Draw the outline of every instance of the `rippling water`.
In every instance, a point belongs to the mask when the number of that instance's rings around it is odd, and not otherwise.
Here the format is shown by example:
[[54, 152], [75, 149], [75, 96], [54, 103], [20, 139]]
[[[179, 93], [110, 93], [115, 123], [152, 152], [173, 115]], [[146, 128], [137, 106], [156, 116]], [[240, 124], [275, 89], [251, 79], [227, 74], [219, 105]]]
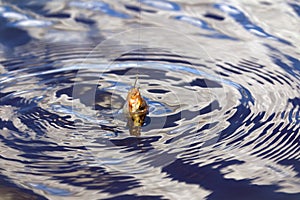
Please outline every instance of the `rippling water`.
[[[188, 1], [141, 0], [137, 1], [66, 1], [9, 1], [3, 0], [0, 7], [0, 129], [0, 190], [4, 199], [235, 199], [300, 199], [300, 73], [299, 31], [300, 1]], [[128, 90], [132, 87], [138, 73], [138, 87], [149, 105], [149, 112], [138, 137], [131, 135], [123, 109]]]

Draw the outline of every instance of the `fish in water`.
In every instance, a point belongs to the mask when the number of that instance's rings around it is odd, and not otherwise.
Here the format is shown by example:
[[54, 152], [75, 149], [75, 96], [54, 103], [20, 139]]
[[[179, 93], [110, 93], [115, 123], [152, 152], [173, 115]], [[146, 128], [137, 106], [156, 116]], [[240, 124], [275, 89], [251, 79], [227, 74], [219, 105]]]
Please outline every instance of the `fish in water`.
[[132, 89], [129, 90], [127, 97], [127, 101], [126, 105], [127, 105], [126, 111], [127, 109], [128, 124], [130, 132], [131, 135], [140, 136], [141, 126], [144, 124], [145, 118], [148, 112], [148, 107], [147, 103], [143, 98], [139, 90], [136, 86], [138, 75], [135, 82], [135, 83]]

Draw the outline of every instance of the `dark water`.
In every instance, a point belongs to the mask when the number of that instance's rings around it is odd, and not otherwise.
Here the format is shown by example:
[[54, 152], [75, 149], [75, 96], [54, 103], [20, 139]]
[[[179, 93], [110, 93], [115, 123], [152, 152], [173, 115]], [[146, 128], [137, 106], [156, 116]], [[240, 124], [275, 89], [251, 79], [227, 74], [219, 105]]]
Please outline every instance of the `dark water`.
[[[300, 4], [299, 0], [289, 1], [174, 1], [151, 0], [131, 1], [36, 1], [2, 0], [0, 10], [0, 113], [0, 190], [2, 199], [290, 199], [300, 199], [300, 73], [299, 30]], [[138, 85], [149, 106], [149, 111], [139, 137], [130, 135], [123, 109], [127, 93], [133, 83], [139, 73]]]

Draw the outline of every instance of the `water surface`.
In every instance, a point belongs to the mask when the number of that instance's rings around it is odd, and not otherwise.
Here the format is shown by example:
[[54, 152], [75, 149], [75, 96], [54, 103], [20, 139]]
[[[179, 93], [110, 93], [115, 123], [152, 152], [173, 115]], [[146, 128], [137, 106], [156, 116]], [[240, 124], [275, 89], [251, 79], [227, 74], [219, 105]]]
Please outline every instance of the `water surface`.
[[[299, 29], [300, 1], [214, 1], [198, 2], [150, 0], [133, 1], [7, 1], [3, 0], [0, 5], [0, 116], [0, 189], [7, 199], [224, 199], [300, 199], [300, 133], [300, 76]], [[138, 137], [131, 135], [123, 109], [128, 90], [132, 87], [137, 75], [139, 89], [149, 105], [149, 113]]]

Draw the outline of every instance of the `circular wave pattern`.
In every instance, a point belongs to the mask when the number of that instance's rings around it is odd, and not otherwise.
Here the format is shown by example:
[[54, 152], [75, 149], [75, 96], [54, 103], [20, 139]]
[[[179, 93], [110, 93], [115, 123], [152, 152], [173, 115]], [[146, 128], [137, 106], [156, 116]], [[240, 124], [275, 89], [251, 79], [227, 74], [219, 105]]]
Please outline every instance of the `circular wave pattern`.
[[[210, 51], [203, 48], [194, 40], [174, 31], [160, 28], [139, 28], [130, 30], [106, 40], [99, 39], [100, 44], [80, 44], [44, 43], [32, 41], [13, 52], [14, 56], [5, 55], [6, 59], [0, 61], [0, 113], [1, 174], [18, 187], [31, 190], [35, 193], [50, 199], [61, 198], [71, 199], [75, 197], [94, 199], [130, 198], [177, 199], [183, 197], [199, 199], [206, 198], [217, 199], [221, 197], [233, 198], [228, 192], [233, 188], [239, 188], [242, 196], [250, 194], [250, 198], [284, 198], [297, 199], [300, 193], [299, 188], [299, 142], [300, 112], [298, 60], [266, 45], [268, 59], [264, 60], [249, 55], [237, 59], [233, 56], [219, 58]], [[138, 74], [138, 87], [149, 105], [149, 113], [138, 137], [131, 135], [123, 108], [128, 91], [132, 86]], [[159, 4], [159, 1], [142, 1], [150, 9], [159, 8], [176, 12], [180, 10], [177, 4]], [[112, 7], [104, 3], [90, 6], [84, 9], [103, 9], [112, 16], [123, 17], [128, 15], [112, 12]], [[241, 10], [215, 5], [219, 10], [228, 12], [233, 17], [241, 13]], [[166, 37], [177, 43], [170, 43], [163, 41]], [[72, 2], [73, 7], [86, 5]], [[257, 28], [250, 20], [246, 22]]]
[[[1, 119], [3, 132], [1, 140], [10, 156], [1, 158], [9, 165], [16, 166], [13, 171], [5, 171], [8, 177], [15, 177], [12, 173], [23, 174], [24, 180], [20, 184], [35, 191], [45, 191], [48, 195], [71, 196], [76, 194], [76, 187], [84, 187], [88, 189], [114, 193], [129, 191], [156, 182], [140, 182], [150, 176], [162, 176], [155, 169], [161, 169], [173, 179], [183, 180], [175, 174], [174, 168], [184, 166], [196, 171], [219, 162], [229, 163], [219, 169], [228, 178], [236, 178], [236, 172], [245, 179], [250, 178], [258, 185], [267, 180], [258, 178], [271, 175], [281, 182], [283, 188], [288, 181], [296, 179], [290, 175], [296, 172], [287, 168], [288, 160], [299, 159], [299, 122], [297, 118], [299, 114], [298, 98], [288, 99], [285, 105], [281, 100], [283, 96], [297, 95], [293, 88], [297, 80], [287, 74], [269, 71], [265, 66], [250, 60], [243, 60], [238, 63], [217, 62], [211, 73], [207, 72], [208, 67], [203, 63], [197, 63], [195, 59], [181, 56], [159, 49], [140, 49], [125, 53], [106, 66], [100, 63], [95, 63], [94, 55], [84, 58], [92, 49], [72, 46], [75, 55], [82, 55], [82, 62], [68, 64], [68, 56], [62, 56], [61, 63], [57, 52], [43, 62], [51, 64], [40, 67], [35, 64], [40, 62], [31, 60], [27, 68], [20, 68], [21, 63], [16, 60], [1, 63], [9, 69], [1, 79], [1, 111], [6, 117]], [[150, 107], [149, 112], [140, 137], [131, 137], [122, 111], [128, 89], [133, 85], [137, 72], [139, 76], [139, 86]], [[112, 178], [116, 180], [119, 191], [110, 190]], [[108, 184], [104, 185], [96, 181], [101, 176]], [[172, 183], [171, 179], [161, 177], [167, 185]], [[268, 162], [267, 167], [257, 165], [264, 160]], [[280, 86], [287, 88], [283, 91], [272, 89]], [[243, 74], [244, 84], [239, 84], [241, 74]], [[54, 179], [45, 182], [41, 177]], [[25, 85], [29, 86], [27, 90], [21, 89]], [[253, 177], [248, 177], [251, 168]], [[42, 56], [43, 52], [38, 53], [37, 58]], [[195, 183], [188, 179], [186, 183]], [[243, 169], [248, 169], [243, 175]], [[64, 186], [58, 183], [64, 181]], [[256, 170], [253, 166], [261, 168]]]

